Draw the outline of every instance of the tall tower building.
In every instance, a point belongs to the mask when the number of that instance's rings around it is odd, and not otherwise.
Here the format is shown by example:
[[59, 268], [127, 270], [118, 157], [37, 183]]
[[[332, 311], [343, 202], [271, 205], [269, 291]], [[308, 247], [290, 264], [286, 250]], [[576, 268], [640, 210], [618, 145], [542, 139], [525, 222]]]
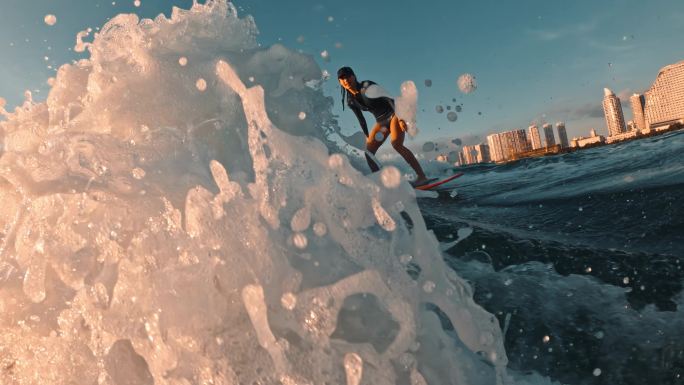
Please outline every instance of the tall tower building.
[[534, 150], [542, 148], [541, 138], [539, 132], [538, 126], [536, 125], [530, 125], [528, 128], [530, 139], [531, 148]]
[[556, 124], [556, 128], [558, 135], [559, 140], [562, 148], [567, 148], [569, 147], [569, 143], [566, 130], [565, 123], [563, 122], [557, 122]]
[[630, 101], [631, 107], [633, 114], [633, 121], [639, 131], [640, 130], [647, 128], [646, 125], [644, 109], [645, 104], [645, 100], [644, 96], [635, 93], [630, 97]]
[[665, 67], [661, 69], [654, 83], [645, 93], [645, 118], [647, 127], [655, 127], [669, 124], [684, 118], [684, 61], [679, 62]]
[[478, 152], [476, 148], [476, 146], [463, 146], [462, 151], [465, 164], [474, 164], [478, 163]]
[[509, 152], [509, 156], [520, 153], [530, 151], [530, 145], [527, 139], [526, 133], [524, 129], [517, 129], [508, 131], [501, 134], [505, 135], [508, 146]]
[[610, 136], [617, 135], [626, 131], [625, 122], [620, 100], [610, 89], [604, 88], [603, 108], [609, 135]]
[[506, 158], [504, 155], [504, 149], [501, 138], [501, 135], [497, 133], [498, 134], [492, 134], [487, 136], [487, 142], [490, 149], [490, 154], [492, 162], [500, 162], [505, 160]]
[[479, 163], [486, 162], [490, 162], [491, 160], [489, 148], [490, 147], [486, 144], [482, 143], [475, 146], [475, 147], [478, 152], [478, 159], [477, 159]]
[[552, 125], [548, 123], [547, 123], [542, 126], [544, 132], [546, 147], [554, 146], [556, 144]]
[[527, 139], [526, 133], [524, 129], [517, 129], [487, 136], [487, 140], [490, 152], [491, 160], [495, 162], [505, 161], [511, 158], [516, 154], [530, 150], [530, 146]]

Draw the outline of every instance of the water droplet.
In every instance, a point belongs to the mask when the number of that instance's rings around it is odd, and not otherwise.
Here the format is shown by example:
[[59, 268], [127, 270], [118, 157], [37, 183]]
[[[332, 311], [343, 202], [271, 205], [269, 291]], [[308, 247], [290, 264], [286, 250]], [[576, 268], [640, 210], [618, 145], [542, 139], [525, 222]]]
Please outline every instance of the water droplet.
[[49, 14], [45, 16], [44, 19], [45, 24], [50, 25], [48, 26], [53, 26], [56, 24], [57, 20], [56, 16], [52, 14]]
[[296, 212], [290, 221], [290, 225], [291, 229], [295, 232], [303, 232], [309, 227], [311, 220], [310, 210], [306, 207], [303, 207]]
[[306, 248], [308, 244], [308, 241], [307, 236], [301, 233], [296, 233], [293, 237], [293, 242], [296, 247], [300, 249], [302, 249]]
[[296, 296], [292, 293], [288, 292], [289, 293], [284, 293], [281, 298], [281, 304], [285, 309], [289, 310], [293, 310], [296, 305], [297, 300]]
[[140, 180], [144, 178], [146, 174], [144, 170], [140, 168], [137, 167], [132, 170], [132, 175], [135, 179]]
[[196, 87], [198, 90], [203, 92], [204, 91], [207, 89], [207, 85], [206, 81], [202, 78], [199, 78], [196, 83]]
[[328, 51], [326, 50], [325, 50], [321, 52], [320, 55], [326, 62], [330, 61], [330, 56]]
[[405, 265], [409, 264], [412, 261], [413, 257], [413, 256], [408, 254], [404, 254], [399, 257], [401, 263]]
[[322, 237], [327, 233], [327, 227], [324, 223], [318, 222], [314, 224], [313, 228], [314, 232], [317, 236]]
[[458, 87], [463, 94], [468, 94], [476, 90], [477, 86], [476, 80], [474, 76], [468, 73], [460, 75], [457, 81]]

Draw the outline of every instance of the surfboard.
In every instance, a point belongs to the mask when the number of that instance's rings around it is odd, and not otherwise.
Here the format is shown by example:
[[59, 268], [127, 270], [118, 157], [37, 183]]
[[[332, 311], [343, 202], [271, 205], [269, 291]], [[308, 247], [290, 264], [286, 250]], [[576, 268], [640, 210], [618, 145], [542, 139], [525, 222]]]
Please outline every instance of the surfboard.
[[422, 185], [415, 187], [414, 188], [418, 190], [433, 190], [438, 187], [455, 179], [458, 178], [463, 175], [463, 173], [459, 172], [448, 177]]
[[[463, 173], [459, 172], [452, 175], [442, 179], [436, 178], [431, 178], [428, 183], [414, 188], [420, 190], [426, 191], [431, 190], [436, 190], [440, 186], [449, 182], [463, 175]], [[366, 150], [365, 153], [368, 158], [378, 166], [378, 168], [382, 168], [382, 164], [380, 162], [373, 154]]]

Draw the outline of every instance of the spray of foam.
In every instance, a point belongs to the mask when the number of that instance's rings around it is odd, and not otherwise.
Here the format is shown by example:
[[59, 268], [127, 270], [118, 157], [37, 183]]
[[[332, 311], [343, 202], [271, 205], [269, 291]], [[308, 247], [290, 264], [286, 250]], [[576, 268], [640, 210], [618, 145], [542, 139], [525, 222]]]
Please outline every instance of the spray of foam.
[[[26, 102], [0, 122], [3, 145], [0, 160], [0, 380], [4, 384], [74, 383], [125, 384], [318, 384], [322, 383], [371, 384], [488, 384], [509, 382], [500, 328], [495, 318], [473, 302], [471, 288], [443, 263], [436, 238], [426, 230], [411, 188], [391, 169], [371, 179], [354, 170], [345, 154], [331, 153], [325, 136], [330, 130], [330, 102], [313, 84], [322, 74], [312, 59], [279, 46], [262, 49], [255, 44], [256, 27], [251, 17], [239, 18], [233, 5], [223, 0], [194, 5], [189, 12], [175, 8], [170, 19], [140, 20], [134, 15], [119, 15], [106, 24], [86, 47], [92, 57], [60, 68], [46, 103]], [[456, 334], [444, 331], [443, 323], [451, 323]]]

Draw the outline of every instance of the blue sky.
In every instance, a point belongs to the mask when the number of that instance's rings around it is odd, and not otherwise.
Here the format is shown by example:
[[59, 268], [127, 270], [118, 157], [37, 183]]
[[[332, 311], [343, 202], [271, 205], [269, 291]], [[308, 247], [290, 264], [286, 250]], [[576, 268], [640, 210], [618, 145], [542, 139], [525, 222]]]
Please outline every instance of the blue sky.
[[[663, 66], [684, 60], [684, 3], [680, 0], [614, 0], [569, 2], [530, 0], [515, 1], [493, 0], [470, 1], [440, 0], [417, 2], [398, 2], [386, 0], [310, 1], [240, 0], [234, 2], [243, 14], [253, 15], [260, 30], [260, 44], [270, 45], [278, 42], [316, 57], [321, 67], [333, 73], [342, 65], [351, 65], [360, 77], [374, 80], [396, 94], [402, 81], [413, 80], [419, 89], [419, 139], [467, 137], [527, 126], [532, 122], [566, 121], [570, 136], [586, 135], [591, 127], [606, 134], [601, 108], [604, 87], [608, 87], [621, 97], [647, 89]], [[3, 0], [0, 13], [0, 95], [12, 106], [22, 101], [24, 89], [37, 90], [33, 98], [43, 100], [47, 91], [46, 80], [59, 65], [80, 57], [71, 51], [78, 31], [99, 26], [118, 13], [135, 12], [144, 17], [153, 17], [162, 12], [168, 15], [173, 5], [188, 9], [192, 0], [141, 0], [141, 8], [134, 7], [133, 0], [102, 1], [96, 0]], [[478, 90], [465, 96], [457, 89], [456, 80], [461, 73], [470, 73], [477, 77]], [[342, 110], [338, 101], [335, 108], [345, 132], [350, 134], [359, 129], [352, 113]], [[453, 106], [463, 104], [458, 120], [452, 123], [435, 111], [436, 105]], [[43, 21], [45, 14], [56, 14], [58, 23], [50, 28]], [[335, 79], [326, 88], [328, 94], [339, 100]], [[325, 49], [330, 53], [330, 62], [325, 62], [319, 54]], [[424, 79], [432, 79], [432, 87], [425, 87]], [[627, 107], [625, 113], [628, 120], [632, 115]]]

